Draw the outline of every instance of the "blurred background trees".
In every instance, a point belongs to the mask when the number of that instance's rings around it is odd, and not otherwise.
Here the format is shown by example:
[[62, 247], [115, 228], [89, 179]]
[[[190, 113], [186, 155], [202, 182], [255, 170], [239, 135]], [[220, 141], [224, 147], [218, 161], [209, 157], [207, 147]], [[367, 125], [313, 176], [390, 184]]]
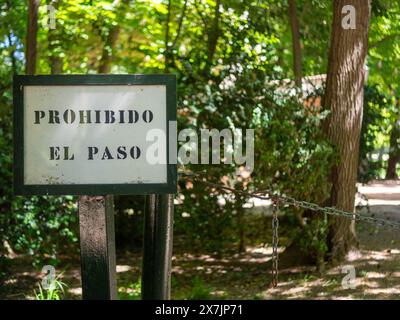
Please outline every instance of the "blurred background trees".
[[[26, 73], [46, 74], [55, 73], [78, 74], [107, 73], [176, 73], [178, 77], [178, 128], [251, 128], [255, 130], [255, 167], [252, 175], [235, 176], [235, 166], [221, 165], [208, 166], [194, 165], [184, 169], [203, 172], [209, 181], [249, 190], [269, 188], [302, 200], [326, 203], [331, 191], [331, 185], [328, 178], [332, 165], [338, 162], [338, 150], [325, 136], [321, 126], [330, 113], [318, 104], [304, 105], [300, 79], [310, 84], [307, 98], [324, 96], [324, 84], [315, 87], [309, 76], [327, 74], [333, 14], [332, 0], [269, 1], [223, 0], [98, 0], [75, 0], [41, 1], [39, 7], [37, 0], [0, 0], [0, 190], [0, 252], [4, 258], [14, 252], [30, 254], [34, 263], [57, 259], [58, 252], [77, 249], [77, 217], [74, 197], [16, 197], [12, 195], [12, 75]], [[400, 124], [399, 119], [399, 38], [400, 4], [394, 1], [373, 0], [367, 62], [368, 76], [364, 97], [364, 108], [358, 165], [358, 179], [364, 183], [373, 179], [396, 178], [398, 173]], [[246, 244], [270, 242], [268, 217], [259, 216], [260, 221], [249, 220], [242, 207], [249, 199], [234, 196], [206, 186], [182, 180], [176, 197], [175, 234], [195, 249], [216, 251], [235, 250], [244, 251]], [[323, 259], [328, 251], [328, 232], [326, 219], [316, 221], [308, 218], [304, 212], [294, 209], [282, 208], [291, 231], [288, 237], [298, 242], [304, 253], [315, 259]], [[122, 196], [115, 199], [118, 247], [140, 247], [143, 204], [143, 197]], [[55, 29], [51, 28], [48, 5], [55, 7]]]

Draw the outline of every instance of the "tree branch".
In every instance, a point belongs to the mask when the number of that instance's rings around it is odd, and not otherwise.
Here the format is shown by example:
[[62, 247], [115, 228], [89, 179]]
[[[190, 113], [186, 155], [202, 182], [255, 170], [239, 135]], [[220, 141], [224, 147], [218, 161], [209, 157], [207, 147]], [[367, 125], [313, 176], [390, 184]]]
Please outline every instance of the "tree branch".
[[386, 36], [380, 40], [377, 41], [369, 45], [370, 50], [372, 48], [373, 48], [377, 47], [386, 42], [386, 41], [393, 40], [398, 37], [400, 37], [400, 34], [391, 34]]
[[187, 0], [185, 0], [180, 19], [178, 26], [177, 33], [175, 38], [171, 47], [174, 48], [180, 35], [181, 30], [187, 6]]
[[300, 35], [297, 15], [297, 11], [296, 0], [289, 0], [289, 16], [291, 28], [292, 35], [293, 57], [293, 63], [295, 78], [295, 82], [297, 87], [301, 87], [302, 83], [302, 73], [301, 50]]

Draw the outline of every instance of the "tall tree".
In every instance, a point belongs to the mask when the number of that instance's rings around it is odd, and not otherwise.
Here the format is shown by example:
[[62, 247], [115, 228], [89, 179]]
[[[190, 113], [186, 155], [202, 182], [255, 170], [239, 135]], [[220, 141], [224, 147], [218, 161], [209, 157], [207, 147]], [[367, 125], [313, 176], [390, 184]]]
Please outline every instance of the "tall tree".
[[203, 73], [206, 78], [209, 74], [214, 58], [216, 51], [219, 38], [221, 34], [220, 26], [221, 12], [220, 13], [221, 0], [215, 0], [214, 13], [213, 17], [209, 19], [204, 17], [203, 16], [203, 12], [200, 12], [198, 8], [199, 14], [203, 21], [206, 35], [207, 37], [207, 62], [204, 68]]
[[296, 0], [289, 0], [289, 17], [291, 28], [292, 39], [293, 53], [293, 67], [295, 78], [295, 83], [297, 87], [301, 87], [302, 81], [302, 73], [301, 52], [301, 48], [300, 35], [298, 19], [297, 14], [297, 7]]
[[11, 62], [11, 66], [12, 74], [13, 75], [17, 74], [17, 67], [15, 53], [15, 44], [12, 38], [11, 31], [7, 36], [10, 49], [10, 54], [9, 52]]
[[[111, 26], [106, 37], [98, 69], [98, 73], [108, 73], [110, 72], [113, 55], [114, 50], [121, 30], [121, 25], [117, 22]], [[113, 4], [116, 9], [117, 17], [123, 14], [124, 5], [127, 5], [129, 2], [129, 0], [115, 0]]]
[[[55, 27], [50, 25], [49, 22], [48, 39], [49, 61], [51, 70], [51, 74], [59, 74], [63, 72], [63, 64], [62, 51], [61, 53], [62, 48], [62, 44], [60, 28], [63, 26], [59, 25]], [[47, 0], [47, 4], [52, 6], [56, 11], [62, 4], [62, 0], [56, 0], [58, 1], [51, 0]]]
[[[326, 88], [325, 105], [331, 112], [326, 124], [326, 131], [328, 139], [336, 146], [339, 158], [337, 163], [333, 166], [330, 177], [332, 186], [329, 202], [330, 205], [340, 209], [352, 212], [354, 210], [361, 122], [363, 107], [363, 101], [365, 74], [364, 68], [367, 52], [371, 5], [371, 0], [333, 0], [333, 23]], [[354, 222], [346, 218], [340, 217], [330, 217], [329, 244], [332, 263], [341, 261], [356, 240]], [[345, 6], [350, 9], [347, 14], [342, 13]], [[349, 19], [348, 24], [344, 23], [343, 19]]]
[[[397, 170], [397, 164], [400, 160], [400, 118], [398, 118], [393, 125], [390, 135], [389, 157], [388, 162], [386, 174], [386, 179], [398, 179]], [[396, 108], [400, 113], [400, 100], [397, 100]]]
[[169, 0], [167, 4], [167, 13], [165, 29], [165, 48], [164, 52], [165, 64], [164, 73], [168, 73], [170, 67], [175, 67], [174, 56], [173, 51], [177, 43], [180, 36], [184, 18], [186, 13], [187, 5], [187, 0], [184, 1], [177, 28], [175, 37], [173, 41], [171, 41], [171, 35], [170, 28], [172, 8], [172, 4], [171, 0]]
[[37, 46], [37, 41], [38, 19], [38, 9], [40, 4], [40, 0], [29, 0], [28, 11], [28, 22], [26, 44], [26, 74], [35, 74], [36, 70]]

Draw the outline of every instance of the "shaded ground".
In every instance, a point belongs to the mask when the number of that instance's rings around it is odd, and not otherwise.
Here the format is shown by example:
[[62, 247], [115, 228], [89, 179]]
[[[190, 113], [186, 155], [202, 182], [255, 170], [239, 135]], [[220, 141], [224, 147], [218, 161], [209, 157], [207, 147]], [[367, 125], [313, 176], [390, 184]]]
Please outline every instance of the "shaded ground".
[[[271, 257], [271, 246], [249, 247], [244, 254], [228, 254], [223, 256], [189, 253], [177, 238], [173, 262], [172, 299], [207, 299], [211, 298], [252, 299], [399, 299], [400, 287], [400, 235], [398, 231], [358, 222], [357, 228], [360, 245], [359, 250], [350, 252], [344, 265], [328, 269], [321, 275], [312, 267], [299, 267], [280, 270], [278, 288], [269, 288], [270, 278], [269, 262]], [[392, 182], [358, 187], [362, 195], [356, 202], [363, 206], [358, 209], [361, 213], [400, 221], [400, 184]], [[33, 292], [40, 280], [41, 274], [30, 269], [22, 256], [13, 260], [12, 271], [0, 291], [0, 299], [34, 299]], [[141, 253], [119, 252], [117, 260], [117, 273], [120, 299], [138, 299], [140, 294], [140, 277]], [[62, 280], [69, 286], [65, 299], [79, 299], [81, 294], [80, 281], [79, 257], [63, 258], [61, 265], [66, 269]], [[343, 279], [354, 266], [356, 276], [353, 288], [346, 288], [342, 286]], [[369, 201], [369, 210], [365, 206], [365, 196]]]

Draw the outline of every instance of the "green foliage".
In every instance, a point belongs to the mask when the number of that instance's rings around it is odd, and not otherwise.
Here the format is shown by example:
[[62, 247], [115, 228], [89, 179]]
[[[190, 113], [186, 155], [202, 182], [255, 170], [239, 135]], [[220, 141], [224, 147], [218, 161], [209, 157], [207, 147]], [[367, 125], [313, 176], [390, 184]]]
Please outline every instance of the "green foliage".
[[139, 281], [132, 283], [126, 288], [120, 289], [118, 293], [118, 296], [120, 300], [140, 300], [141, 298], [141, 280], [137, 280]]
[[44, 289], [41, 284], [38, 285], [39, 289], [40, 290], [34, 292], [36, 301], [37, 300], [62, 300], [64, 296], [67, 285], [58, 278], [62, 275], [61, 274], [57, 276], [57, 277], [50, 285], [48, 289]]
[[211, 290], [203, 281], [201, 278], [196, 276], [193, 280], [192, 282], [192, 286], [190, 291], [187, 295], [187, 299], [190, 300], [208, 300], [212, 299], [212, 296], [210, 292]]
[[[234, 232], [234, 225], [235, 213], [231, 202], [224, 206], [218, 203], [218, 197], [223, 197], [218, 190], [212, 191], [201, 185], [195, 184], [193, 188], [182, 190], [181, 199], [184, 199], [183, 204], [176, 206], [175, 225], [175, 230], [178, 234], [185, 235], [190, 245], [194, 249], [201, 249], [213, 252], [222, 252], [229, 248], [229, 244], [233, 243], [237, 238]], [[208, 192], [202, 192], [205, 188]]]
[[[227, 186], [250, 190], [268, 188], [308, 200], [320, 201], [326, 198], [329, 187], [325, 182], [333, 157], [333, 150], [323, 137], [320, 124], [327, 114], [319, 111], [306, 108], [299, 99], [291, 94], [295, 89], [286, 84], [272, 80], [284, 77], [282, 69], [276, 66], [279, 59], [279, 41], [275, 33], [273, 20], [261, 20], [260, 14], [266, 11], [256, 9], [253, 4], [241, 4], [237, 10], [222, 13], [222, 32], [213, 60], [204, 65], [200, 62], [187, 69], [180, 69], [179, 88], [180, 107], [178, 117], [180, 128], [242, 128], [255, 129], [255, 168], [250, 178], [235, 177], [235, 166], [203, 166], [199, 165], [187, 166], [187, 169], [205, 172], [207, 181], [218, 183], [224, 182]], [[220, 191], [198, 183], [182, 183], [180, 189], [182, 205], [176, 206], [177, 215], [176, 219], [179, 230], [186, 235], [191, 242], [207, 249], [221, 252], [230, 243], [239, 241], [240, 219], [232, 197]], [[197, 61], [207, 55], [207, 51], [201, 55], [202, 50], [207, 50], [199, 46], [200, 54], [197, 50], [191, 58], [185, 57], [184, 61], [188, 60]], [[248, 199], [240, 199], [242, 204]], [[211, 74], [204, 74], [208, 69]]]
[[[292, 78], [292, 41], [286, 1], [245, 1], [223, 0], [219, 9], [215, 0], [171, 1], [168, 9], [168, 1], [57, 0], [56, 29], [46, 27], [46, 4], [42, 1], [39, 14], [37, 73], [50, 73], [56, 59], [60, 62], [64, 73], [97, 73], [104, 53], [112, 54], [110, 69], [112, 73], [157, 73], [168, 71], [178, 75], [178, 115], [179, 129], [191, 127], [199, 129], [247, 128], [255, 131], [255, 167], [251, 177], [237, 177], [234, 165], [189, 165], [185, 169], [204, 172], [207, 181], [247, 190], [268, 188], [303, 200], [323, 203], [331, 187], [326, 181], [331, 165], [336, 161], [334, 148], [325, 140], [320, 126], [327, 115], [318, 108], [305, 107], [294, 87], [281, 79]], [[16, 253], [29, 253], [37, 264], [43, 260], [54, 262], [61, 250], [77, 251], [77, 232], [76, 197], [15, 197], [12, 193], [12, 127], [11, 123], [12, 97], [12, 73], [23, 73], [27, 14], [27, 1], [1, 0], [0, 39], [0, 254], [7, 253], [5, 242]], [[399, 2], [377, 0], [373, 2], [369, 57], [369, 84], [367, 88], [360, 157], [363, 162], [372, 150], [388, 143], [387, 135], [398, 115], [393, 108], [393, 97], [399, 97]], [[248, 199], [237, 198], [205, 185], [180, 180], [175, 219], [175, 231], [195, 248], [221, 252], [241, 241], [244, 222], [240, 206]], [[303, 75], [311, 75], [326, 73], [331, 25], [332, 0], [297, 0], [302, 49]], [[116, 236], [118, 245], [140, 246], [141, 242], [143, 197], [116, 197]], [[319, 243], [324, 238], [325, 226], [311, 220], [307, 227], [304, 247], [314, 252], [324, 252], [325, 248]], [[377, 176], [383, 165], [369, 161], [360, 175], [364, 181]], [[109, 37], [115, 30], [118, 37], [114, 45], [110, 44]], [[251, 232], [244, 231], [246, 237], [251, 237]]]
[[49, 263], [53, 265], [57, 265], [57, 255], [60, 250], [76, 252], [77, 234], [77, 224], [76, 201], [73, 196], [57, 197], [47, 196], [17, 197], [13, 195], [12, 186], [12, 141], [11, 118], [9, 114], [0, 119], [0, 191], [0, 251], [3, 255], [8, 252], [4, 245], [5, 241], [17, 253], [24, 253], [30, 255], [34, 264], [39, 265], [44, 263]]
[[328, 221], [325, 216], [325, 219], [320, 219], [319, 217], [309, 218], [311, 219], [306, 219], [306, 223], [302, 229], [298, 229], [294, 236], [294, 237], [298, 242], [302, 251], [308, 256], [318, 263], [323, 263], [325, 255], [328, 251], [327, 241], [328, 231]]
[[[388, 143], [388, 138], [392, 125], [396, 120], [396, 112], [393, 99], [382, 91], [378, 85], [365, 86], [364, 104], [364, 108], [361, 135], [360, 143], [359, 180], [363, 182], [367, 182], [373, 179], [383, 178], [382, 173], [386, 167], [386, 163], [381, 160], [372, 159], [372, 153], [383, 146], [384, 142]], [[387, 141], [382, 141], [382, 139], [386, 139]]]
[[130, 248], [138, 248], [142, 247], [143, 235], [143, 218], [144, 202], [145, 196], [114, 196], [115, 221], [116, 243], [117, 249]]

